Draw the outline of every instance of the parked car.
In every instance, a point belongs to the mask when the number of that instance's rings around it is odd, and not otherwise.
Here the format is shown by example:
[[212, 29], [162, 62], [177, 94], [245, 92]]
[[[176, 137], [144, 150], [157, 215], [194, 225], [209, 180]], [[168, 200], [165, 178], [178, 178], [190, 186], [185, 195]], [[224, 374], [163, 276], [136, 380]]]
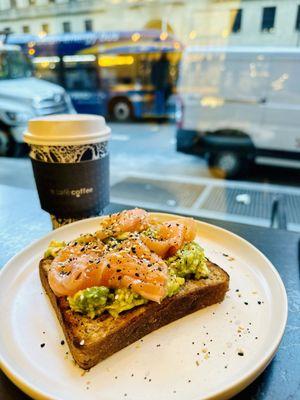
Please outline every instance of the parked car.
[[177, 150], [185, 153], [203, 155], [207, 158], [209, 165], [216, 173], [232, 177], [245, 170], [254, 162], [300, 168], [300, 82], [299, 78], [300, 62], [300, 50], [287, 48], [253, 48], [249, 47], [205, 48], [195, 46], [185, 49], [180, 68], [178, 90], [179, 96], [176, 115], [177, 123]]
[[29, 59], [23, 54], [18, 46], [4, 44], [0, 44], [0, 155], [16, 155], [23, 151], [24, 146], [23, 139], [23, 133], [27, 126], [27, 122], [30, 118], [52, 114], [75, 112], [70, 99], [63, 88], [57, 85], [33, 77], [33, 70]]

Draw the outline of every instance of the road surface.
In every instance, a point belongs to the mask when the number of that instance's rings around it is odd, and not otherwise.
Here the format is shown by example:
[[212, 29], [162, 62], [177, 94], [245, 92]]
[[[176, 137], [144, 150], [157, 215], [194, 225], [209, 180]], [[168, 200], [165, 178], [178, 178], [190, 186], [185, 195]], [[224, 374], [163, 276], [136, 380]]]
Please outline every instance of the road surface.
[[[149, 123], [111, 123], [112, 135], [110, 144], [111, 162], [111, 178], [112, 184], [125, 174], [129, 174], [137, 172], [142, 173], [150, 173], [163, 176], [173, 176], [217, 179], [210, 172], [204, 159], [200, 157], [178, 153], [175, 148], [175, 125], [166, 123], [160, 124], [153, 122]], [[8, 159], [2, 158], [0, 161], [0, 183], [27, 188], [34, 188], [34, 184], [29, 158], [17, 159]], [[290, 169], [266, 166], [256, 166], [242, 180], [247, 181], [285, 185], [299, 186], [299, 170]]]

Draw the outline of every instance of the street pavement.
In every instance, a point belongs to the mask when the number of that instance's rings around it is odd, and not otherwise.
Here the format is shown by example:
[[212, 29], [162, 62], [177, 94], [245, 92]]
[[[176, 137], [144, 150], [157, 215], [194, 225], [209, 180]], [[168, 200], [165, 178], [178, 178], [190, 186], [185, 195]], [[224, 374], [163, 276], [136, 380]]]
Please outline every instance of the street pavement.
[[[146, 174], [150, 173], [163, 177], [174, 176], [191, 178], [205, 178], [216, 179], [210, 172], [203, 158], [196, 156], [188, 155], [176, 152], [175, 133], [176, 128], [174, 124], [153, 122], [145, 123], [135, 122], [137, 123], [109, 123], [112, 129], [112, 133], [110, 145], [111, 161], [111, 183], [113, 184], [122, 178], [133, 173]], [[15, 159], [4, 158], [0, 159], [0, 183], [12, 186], [16, 186], [26, 188], [34, 188], [34, 182], [29, 159], [27, 158]], [[299, 170], [266, 166], [255, 166], [242, 180], [247, 181], [285, 185], [299, 186]]]

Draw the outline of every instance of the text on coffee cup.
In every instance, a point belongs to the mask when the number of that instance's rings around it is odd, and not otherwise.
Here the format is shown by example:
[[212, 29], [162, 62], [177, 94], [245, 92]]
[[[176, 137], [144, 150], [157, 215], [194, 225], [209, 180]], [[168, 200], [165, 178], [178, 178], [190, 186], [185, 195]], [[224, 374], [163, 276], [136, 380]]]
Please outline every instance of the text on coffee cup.
[[53, 195], [60, 196], [66, 196], [71, 197], [71, 196], [79, 198], [80, 197], [83, 195], [92, 194], [94, 189], [91, 187], [89, 188], [71, 189], [50, 189], [50, 193]]

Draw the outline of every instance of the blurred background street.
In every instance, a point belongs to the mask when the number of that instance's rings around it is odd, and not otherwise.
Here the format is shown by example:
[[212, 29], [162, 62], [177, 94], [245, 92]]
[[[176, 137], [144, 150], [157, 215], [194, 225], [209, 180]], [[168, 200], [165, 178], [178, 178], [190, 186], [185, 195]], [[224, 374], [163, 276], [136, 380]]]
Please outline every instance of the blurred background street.
[[[168, 175], [175, 177], [179, 176], [183, 178], [201, 178], [216, 179], [207, 166], [206, 161], [203, 157], [183, 154], [176, 151], [175, 130], [175, 124], [168, 122], [157, 123], [153, 121], [147, 123], [143, 122], [109, 123], [112, 133], [110, 144], [111, 164], [111, 183], [113, 184], [125, 175], [134, 174], [156, 174], [165, 179]], [[281, 168], [275, 164], [274, 166], [255, 166], [238, 180], [280, 185], [299, 186], [300, 170], [293, 168]], [[29, 159], [25, 157], [19, 158], [1, 158], [0, 171], [0, 181], [4, 184], [26, 188], [35, 187]]]
[[[232, 180], [222, 180], [214, 177], [207, 166], [205, 159], [176, 152], [175, 135], [175, 124], [154, 122], [144, 123], [136, 123], [110, 123], [112, 134], [110, 143], [111, 165], [111, 199], [116, 202], [159, 208], [169, 211], [192, 213], [205, 217], [217, 217], [221, 219], [266, 226], [271, 224], [272, 207], [275, 199], [279, 198], [283, 200], [286, 208], [287, 228], [294, 230], [300, 230], [300, 191], [297, 187], [299, 182], [299, 169], [284, 169], [277, 166], [254, 166], [243, 178]], [[26, 156], [22, 158], [1, 158], [0, 169], [0, 182], [6, 185], [27, 188], [35, 188], [30, 161]]]

